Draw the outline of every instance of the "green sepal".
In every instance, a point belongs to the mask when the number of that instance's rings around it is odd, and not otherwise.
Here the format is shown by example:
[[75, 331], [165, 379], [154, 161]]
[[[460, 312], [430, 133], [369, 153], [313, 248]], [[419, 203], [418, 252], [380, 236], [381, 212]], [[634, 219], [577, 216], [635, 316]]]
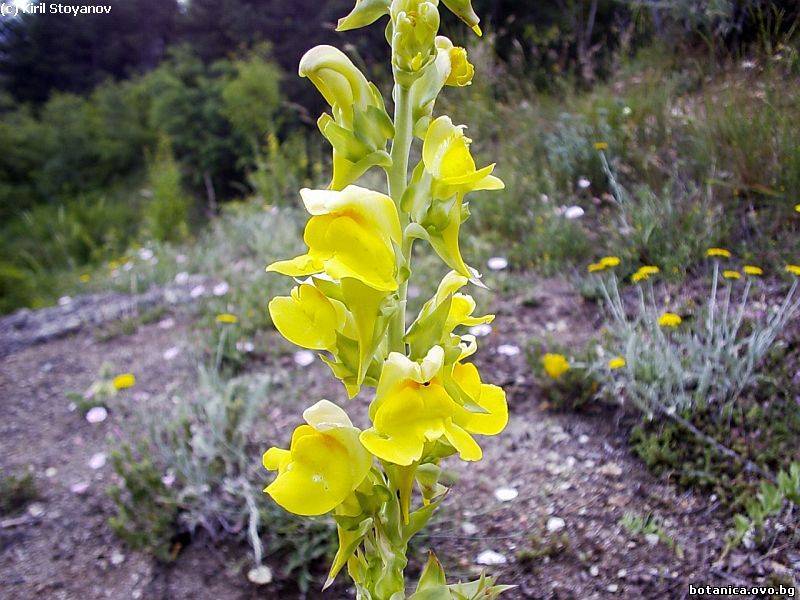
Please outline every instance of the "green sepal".
[[425, 590], [429, 590], [442, 587], [446, 585], [446, 576], [443, 567], [433, 552], [429, 552], [428, 560], [421, 574], [416, 590], [418, 592]]
[[339, 545], [327, 578], [322, 590], [327, 589], [334, 581], [336, 577], [352, 556], [367, 533], [373, 526], [373, 518], [362, 519], [356, 530], [346, 529], [341, 526], [337, 527], [339, 543]]

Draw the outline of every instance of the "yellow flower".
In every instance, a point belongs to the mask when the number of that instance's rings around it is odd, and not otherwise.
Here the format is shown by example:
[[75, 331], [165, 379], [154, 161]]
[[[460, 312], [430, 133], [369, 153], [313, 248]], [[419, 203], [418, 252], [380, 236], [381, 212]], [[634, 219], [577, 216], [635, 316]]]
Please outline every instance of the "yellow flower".
[[723, 278], [731, 280], [737, 280], [741, 278], [741, 274], [738, 271], [734, 270], [724, 270], [723, 273]]
[[322, 134], [333, 145], [333, 178], [330, 185], [332, 189], [341, 190], [357, 179], [372, 166], [390, 167], [392, 161], [385, 149], [387, 141], [394, 136], [394, 127], [386, 111], [381, 94], [373, 84], [369, 83], [361, 72], [343, 52], [331, 46], [321, 45], [311, 49], [302, 57], [299, 67], [300, 76], [309, 78], [331, 107], [333, 115], [326, 113], [318, 119], [318, 126]]
[[728, 249], [712, 247], [707, 250], [706, 255], [708, 257], [731, 258], [731, 253]]
[[361, 434], [361, 442], [375, 456], [398, 465], [410, 465], [422, 457], [426, 444], [438, 441], [449, 443], [464, 461], [476, 461], [482, 458], [482, 450], [470, 434], [494, 435], [504, 429], [508, 416], [505, 395], [501, 388], [481, 383], [479, 375], [473, 365], [454, 365], [451, 377], [460, 390], [482, 409], [481, 413], [470, 412], [450, 395], [440, 373], [443, 367], [444, 352], [440, 346], [434, 346], [420, 362], [415, 362], [398, 353], [391, 353], [385, 363], [370, 410], [373, 426]]
[[425, 0], [401, 0], [392, 3], [390, 9], [392, 25], [390, 31], [392, 35], [391, 43], [394, 50], [392, 59], [399, 80], [410, 84], [417, 78], [413, 75], [424, 69], [436, 56], [435, 38], [439, 28], [440, 17], [436, 4]]
[[666, 312], [659, 317], [658, 323], [661, 327], [674, 328], [681, 324], [682, 318], [678, 315], [674, 313]]
[[84, 283], [85, 283], [89, 282], [91, 278], [90, 274], [86, 273], [84, 273], [79, 276], [79, 280]]
[[642, 266], [632, 275], [631, 280], [635, 283], [649, 279], [651, 275], [657, 274], [661, 271], [658, 267], [654, 266]]
[[609, 146], [608, 147], [608, 143], [604, 142], [595, 142], [594, 147], [597, 150], [607, 150]]
[[216, 322], [222, 324], [234, 324], [238, 323], [238, 316], [228, 313], [221, 313], [216, 316]]
[[605, 270], [606, 266], [601, 263], [590, 263], [592, 264], [588, 265], [587, 270], [590, 273], [601, 272]]
[[743, 268], [744, 273], [751, 276], [759, 276], [763, 275], [763, 271], [760, 267], [751, 265], [745, 265]]
[[451, 45], [449, 52], [451, 68], [446, 81], [446, 85], [458, 87], [463, 87], [471, 84], [475, 70], [473, 65], [469, 62], [466, 49], [462, 47], [456, 47]]
[[458, 242], [460, 226], [470, 214], [463, 202], [464, 196], [471, 191], [504, 189], [504, 183], [492, 174], [494, 164], [477, 170], [469, 148], [470, 140], [463, 134], [463, 127], [455, 127], [448, 116], [442, 116], [430, 123], [424, 138], [422, 154], [423, 161], [413, 174], [411, 185], [403, 199], [403, 208], [411, 214], [417, 228], [414, 234], [429, 241], [442, 260], [461, 275], [471, 278], [473, 274], [462, 258]]
[[800, 204], [796, 204], [794, 208], [795, 212], [796, 212], [800, 213]]
[[491, 175], [495, 165], [491, 164], [481, 169], [477, 169], [469, 148], [472, 141], [463, 134], [464, 126], [455, 126], [449, 116], [441, 116], [433, 121], [429, 126], [423, 142], [423, 158], [424, 168], [433, 177], [433, 196], [438, 199], [447, 199], [456, 194], [463, 195], [471, 191], [504, 189], [504, 183], [499, 179]]
[[333, 279], [353, 278], [376, 290], [393, 291], [397, 289], [396, 272], [396, 259], [393, 243], [399, 245], [401, 241], [400, 223], [394, 202], [386, 195], [359, 187], [350, 185], [342, 191], [302, 189], [301, 194], [306, 208], [311, 215], [304, 232], [304, 241], [310, 249], [307, 253], [290, 260], [275, 262], [267, 267], [267, 272], [275, 272], [294, 277], [305, 276], [324, 272]]
[[136, 382], [135, 375], [131, 373], [126, 373], [115, 376], [112, 382], [115, 390], [121, 390], [130, 388], [134, 386]]
[[551, 353], [546, 353], [542, 358], [542, 364], [547, 374], [553, 379], [558, 379], [565, 373], [571, 369], [568, 361], [564, 355]]
[[607, 256], [600, 259], [600, 264], [607, 268], [613, 268], [620, 265], [621, 261], [619, 257], [613, 256]]
[[785, 268], [786, 272], [796, 276], [800, 276], [800, 265], [788, 264], [787, 264]]
[[268, 307], [271, 318], [277, 330], [288, 340], [302, 347], [317, 350], [331, 350], [336, 346], [337, 330], [342, 328], [346, 320], [345, 307], [339, 302], [328, 298], [314, 286], [309, 284], [302, 284], [292, 289], [289, 297], [276, 297], [271, 300]]
[[362, 482], [371, 468], [372, 458], [359, 441], [359, 433], [343, 410], [327, 400], [322, 400], [306, 410], [302, 415], [307, 424], [299, 426], [293, 433], [289, 450], [272, 447], [263, 455], [263, 464], [266, 469], [278, 472], [278, 476], [264, 491], [272, 497], [274, 501], [288, 511], [300, 515], [309, 516], [325, 514], [343, 503]]
[[619, 356], [614, 358], [609, 361], [608, 366], [611, 370], [615, 370], [620, 369], [626, 366], [626, 361], [623, 357]]

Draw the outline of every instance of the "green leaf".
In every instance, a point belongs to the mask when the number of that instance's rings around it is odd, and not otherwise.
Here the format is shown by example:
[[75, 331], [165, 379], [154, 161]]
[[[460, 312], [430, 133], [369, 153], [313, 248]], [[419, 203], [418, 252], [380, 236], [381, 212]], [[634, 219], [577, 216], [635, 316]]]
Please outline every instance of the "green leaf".
[[421, 573], [417, 588], [417, 592], [424, 590], [429, 590], [443, 587], [446, 583], [446, 576], [443, 568], [434, 553], [430, 551], [426, 565]]

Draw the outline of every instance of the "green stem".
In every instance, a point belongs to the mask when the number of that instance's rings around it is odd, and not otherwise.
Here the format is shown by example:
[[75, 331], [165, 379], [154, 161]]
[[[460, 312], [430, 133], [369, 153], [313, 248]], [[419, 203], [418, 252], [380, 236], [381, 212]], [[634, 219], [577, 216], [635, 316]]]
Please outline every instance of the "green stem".
[[[387, 174], [389, 194], [395, 203], [403, 230], [409, 221], [409, 215], [402, 210], [401, 205], [402, 197], [407, 187], [409, 157], [413, 136], [412, 107], [409, 88], [396, 84], [394, 90], [395, 112], [394, 118], [395, 134], [391, 150], [392, 165]], [[404, 234], [401, 251], [405, 272], [398, 288], [398, 310], [389, 327], [390, 350], [406, 354], [406, 348], [403, 339], [406, 327], [406, 313], [408, 282], [407, 276], [410, 268], [413, 240], [408, 238]]]

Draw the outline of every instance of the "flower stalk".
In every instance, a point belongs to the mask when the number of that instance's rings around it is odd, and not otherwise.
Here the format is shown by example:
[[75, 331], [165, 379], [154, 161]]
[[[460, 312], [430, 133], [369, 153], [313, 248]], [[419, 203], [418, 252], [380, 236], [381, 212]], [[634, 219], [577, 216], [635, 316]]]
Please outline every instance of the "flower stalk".
[[[301, 190], [302, 201], [310, 215], [303, 238], [309, 249], [304, 255], [270, 264], [266, 270], [293, 277], [298, 283], [288, 296], [273, 297], [268, 306], [277, 331], [299, 346], [316, 350], [351, 397], [372, 388], [368, 429], [355, 428], [343, 408], [325, 399], [303, 412], [305, 423], [294, 430], [288, 449], [272, 447], [263, 456], [264, 467], [279, 474], [265, 490], [282, 508], [301, 515], [334, 515], [340, 543], [325, 587], [346, 567], [360, 600], [493, 599], [508, 588], [484, 576], [474, 582], [449, 584], [441, 565], [432, 554], [414, 591], [409, 590], [404, 576], [409, 540], [428, 523], [448, 490], [439, 480], [441, 461], [454, 455], [465, 461], [481, 460], [482, 450], [474, 436], [493, 436], [503, 431], [509, 417], [504, 391], [483, 381], [476, 367], [465, 360], [477, 350], [474, 336], [458, 333], [461, 328], [492, 321], [493, 315], [473, 316], [475, 301], [460, 289], [481, 276], [463, 260], [459, 245], [460, 227], [469, 215], [465, 197], [471, 191], [502, 189], [503, 183], [491, 174], [495, 165], [477, 169], [462, 129], [445, 116], [433, 117], [435, 100], [445, 86], [469, 86], [475, 71], [463, 50], [439, 34], [439, 0], [357, 0], [354, 10], [339, 22], [340, 31], [366, 26], [388, 15], [387, 36], [392, 48], [394, 118], [388, 117], [381, 94], [342, 52], [330, 46], [313, 47], [301, 60], [299, 72], [316, 86], [332, 109], [318, 120], [320, 131], [333, 147], [333, 177], [327, 190]], [[406, 321], [408, 283], [413, 274], [411, 259], [414, 241], [427, 242], [451, 270], [409, 326]], [[468, 0], [443, 0], [444, 4], [480, 35], [478, 20]], [[388, 195], [357, 186], [359, 178], [374, 167], [385, 171]], [[420, 143], [422, 160], [410, 170], [413, 144]]]

